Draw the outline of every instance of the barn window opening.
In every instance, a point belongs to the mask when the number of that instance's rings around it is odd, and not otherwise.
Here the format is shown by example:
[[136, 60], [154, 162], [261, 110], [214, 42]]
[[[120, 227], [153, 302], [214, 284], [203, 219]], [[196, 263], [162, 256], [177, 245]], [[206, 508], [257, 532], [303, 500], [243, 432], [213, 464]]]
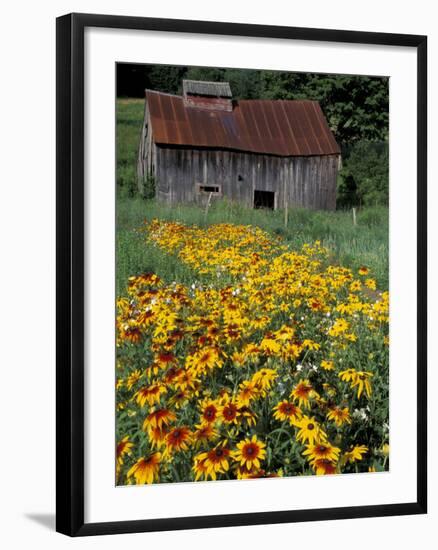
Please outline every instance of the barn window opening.
[[196, 187], [197, 193], [202, 195], [203, 194], [221, 195], [221, 186], [220, 184], [210, 185], [205, 185], [197, 182]]
[[275, 209], [275, 192], [268, 191], [254, 190], [254, 208], [262, 208]]

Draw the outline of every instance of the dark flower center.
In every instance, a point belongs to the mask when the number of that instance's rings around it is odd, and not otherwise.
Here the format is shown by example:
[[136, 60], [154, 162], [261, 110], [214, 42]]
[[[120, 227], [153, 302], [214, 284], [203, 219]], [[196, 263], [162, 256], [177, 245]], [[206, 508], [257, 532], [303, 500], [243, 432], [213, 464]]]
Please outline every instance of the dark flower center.
[[314, 425], [313, 423], [309, 423], [307, 427], [308, 430], [312, 430], [314, 429]]
[[207, 408], [204, 414], [205, 417], [209, 419], [214, 418], [216, 410], [212, 407], [208, 407], [210, 408]]

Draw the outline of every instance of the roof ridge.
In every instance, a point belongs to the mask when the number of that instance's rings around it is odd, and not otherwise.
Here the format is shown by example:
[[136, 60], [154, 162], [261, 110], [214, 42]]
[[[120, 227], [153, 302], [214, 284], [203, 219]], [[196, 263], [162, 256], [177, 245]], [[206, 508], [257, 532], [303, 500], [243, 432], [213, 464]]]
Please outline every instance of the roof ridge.
[[[245, 98], [239, 99], [233, 99], [233, 102], [237, 103], [244, 102], [251, 102], [255, 101], [264, 102], [298, 102], [319, 103], [319, 101], [315, 99], [296, 99], [280, 98], [276, 99], [260, 98], [251, 98], [253, 99]], [[146, 87], [145, 92], [168, 96], [178, 98], [182, 100], [184, 99], [184, 95], [175, 94], [167, 92], [164, 92], [147, 88]]]
[[178, 98], [183, 99], [183, 96], [166, 92], [164, 92], [147, 88], [146, 87], [145, 92], [146, 92], [163, 95], [174, 97]]

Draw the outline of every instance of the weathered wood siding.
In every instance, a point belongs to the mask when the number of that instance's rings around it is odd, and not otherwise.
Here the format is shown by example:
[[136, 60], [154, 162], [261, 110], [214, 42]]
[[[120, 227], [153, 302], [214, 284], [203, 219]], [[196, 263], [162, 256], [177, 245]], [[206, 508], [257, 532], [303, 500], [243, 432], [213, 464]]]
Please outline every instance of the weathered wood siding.
[[150, 134], [150, 124], [145, 124], [140, 145], [138, 169], [139, 190], [142, 191], [142, 183], [147, 174], [154, 175], [156, 183], [156, 195], [158, 199], [169, 204], [197, 202], [203, 204], [208, 199], [209, 193], [199, 193], [199, 186], [219, 186], [221, 192], [211, 198], [225, 197], [252, 207], [254, 203], [254, 190], [275, 192], [275, 208], [283, 208], [286, 202], [291, 206], [300, 206], [315, 209], [334, 210], [336, 206], [336, 182], [339, 159], [338, 155], [306, 157], [282, 157], [218, 150], [163, 147], [155, 145]]
[[143, 125], [140, 139], [137, 166], [137, 184], [139, 192], [143, 195], [144, 191], [144, 184], [148, 176], [155, 177], [156, 153], [157, 148], [153, 140], [152, 133], [152, 129], [147, 102], [145, 102], [144, 124]]

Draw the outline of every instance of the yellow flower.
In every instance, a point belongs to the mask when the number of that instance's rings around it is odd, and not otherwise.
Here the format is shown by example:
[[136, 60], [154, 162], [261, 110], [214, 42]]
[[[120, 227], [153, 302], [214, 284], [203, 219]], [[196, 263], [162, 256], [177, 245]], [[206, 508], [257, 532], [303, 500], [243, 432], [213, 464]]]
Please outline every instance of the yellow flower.
[[331, 445], [330, 443], [327, 442], [323, 443], [312, 444], [306, 445], [306, 449], [302, 454], [307, 457], [307, 459], [312, 465], [315, 461], [323, 459], [335, 462], [338, 460], [340, 449]]
[[277, 404], [274, 408], [274, 418], [281, 421], [289, 421], [291, 425], [295, 424], [302, 416], [302, 412], [300, 408], [287, 400], [283, 400]]
[[141, 372], [137, 369], [128, 376], [126, 382], [126, 386], [128, 390], [131, 390], [134, 385], [138, 382], [141, 376]]
[[321, 362], [321, 366], [324, 370], [331, 371], [329, 370], [334, 370], [334, 362], [330, 360], [322, 360]]
[[223, 474], [229, 470], [229, 465], [230, 451], [224, 444], [220, 444], [209, 451], [201, 453], [195, 457], [195, 466], [197, 469], [205, 467], [205, 473], [215, 481], [217, 474]]
[[166, 449], [166, 453], [169, 454], [176, 452], [184, 451], [188, 450], [188, 445], [192, 439], [192, 434], [190, 429], [186, 426], [183, 426], [174, 428], [168, 432], [165, 439]]
[[201, 415], [201, 423], [207, 423], [205, 424], [213, 423], [220, 419], [221, 411], [221, 407], [220, 403], [216, 400], [212, 400], [207, 398], [200, 403]]
[[389, 444], [384, 444], [382, 447], [382, 453], [384, 456], [388, 456], [389, 454], [390, 448]]
[[253, 435], [251, 439], [248, 438], [236, 444], [237, 450], [233, 452], [233, 458], [239, 462], [240, 466], [245, 466], [247, 470], [251, 470], [253, 466], [258, 469], [260, 468], [260, 461], [265, 459], [266, 453], [266, 449], [265, 451], [266, 444], [258, 440], [256, 435]]
[[117, 461], [118, 466], [121, 466], [123, 463], [123, 459], [124, 455], [131, 454], [131, 450], [134, 445], [133, 443], [129, 441], [129, 436], [124, 436], [117, 445], [116, 451]]
[[307, 442], [311, 445], [316, 443], [325, 442], [327, 438], [326, 433], [322, 429], [319, 423], [315, 419], [314, 417], [309, 417], [304, 415], [301, 420], [296, 423], [296, 426], [300, 429], [297, 433], [297, 438], [302, 444]]
[[264, 368], [255, 373], [252, 378], [253, 383], [264, 392], [270, 389], [274, 381], [278, 375], [276, 371], [272, 369]]
[[143, 426], [143, 430], [154, 429], [156, 428], [161, 429], [176, 420], [176, 415], [168, 409], [164, 408], [155, 410], [148, 414], [144, 421]]
[[336, 426], [340, 427], [344, 424], [350, 424], [351, 420], [349, 411], [348, 407], [342, 408], [338, 407], [334, 407], [327, 413], [327, 418], [335, 422]]
[[339, 372], [338, 376], [344, 381], [346, 382], [350, 382], [355, 380], [357, 375], [357, 371], [355, 369], [351, 368], [344, 371]]
[[299, 382], [292, 391], [290, 395], [294, 400], [298, 401], [299, 406], [302, 407], [302, 406], [309, 407], [310, 403], [310, 399], [313, 397], [317, 397], [319, 395], [314, 390], [308, 379], [304, 379]]
[[377, 282], [373, 279], [370, 278], [365, 280], [365, 284], [367, 287], [368, 288], [372, 290], [376, 290], [377, 286], [376, 283]]
[[142, 387], [136, 392], [135, 397], [138, 404], [143, 408], [147, 401], [149, 407], [160, 402], [161, 396], [167, 392], [166, 388], [163, 384], [159, 383], [154, 383], [149, 386]]
[[358, 371], [356, 374], [356, 378], [352, 381], [352, 388], [357, 387], [357, 396], [359, 399], [364, 390], [365, 390], [367, 396], [370, 397], [372, 392], [371, 387], [370, 379], [373, 375], [371, 372]]
[[364, 446], [365, 445], [361, 445], [359, 446], [355, 446], [350, 449], [350, 451], [344, 453], [343, 458], [344, 462], [354, 462], [362, 460], [364, 453], [365, 455], [368, 451], [368, 447]]
[[333, 325], [329, 330], [328, 332], [329, 336], [336, 337], [337, 337], [348, 331], [350, 325], [349, 324], [346, 320], [342, 318], [337, 318], [339, 319], [336, 319]]
[[248, 380], [244, 380], [239, 386], [239, 391], [237, 397], [237, 403], [239, 407], [245, 407], [249, 405], [252, 401], [260, 396], [260, 390], [254, 382]]
[[316, 475], [326, 475], [335, 474], [336, 472], [336, 464], [331, 461], [327, 459], [316, 459], [312, 464], [312, 466], [315, 471]]
[[131, 468], [127, 473], [127, 478], [134, 477], [136, 484], [150, 484], [158, 480], [159, 472], [159, 466], [161, 459], [161, 453], [157, 452], [147, 457], [143, 457], [138, 460]]

